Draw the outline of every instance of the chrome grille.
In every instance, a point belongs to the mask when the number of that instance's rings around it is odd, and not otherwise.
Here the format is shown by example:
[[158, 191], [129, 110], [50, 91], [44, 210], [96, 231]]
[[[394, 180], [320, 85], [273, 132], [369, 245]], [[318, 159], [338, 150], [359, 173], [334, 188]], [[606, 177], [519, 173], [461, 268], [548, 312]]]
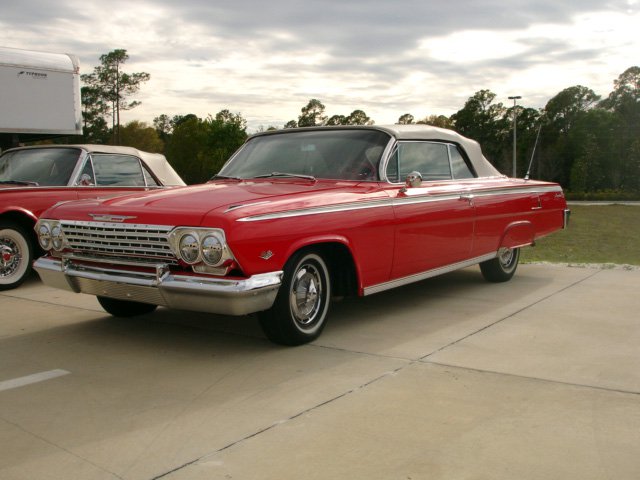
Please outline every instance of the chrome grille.
[[75, 253], [89, 254], [95, 256], [103, 256], [119, 258], [136, 259], [143, 261], [150, 259], [155, 259], [176, 263], [176, 259], [169, 245], [168, 234], [174, 227], [168, 226], [76, 221], [61, 221], [61, 226], [66, 240], [71, 250]]

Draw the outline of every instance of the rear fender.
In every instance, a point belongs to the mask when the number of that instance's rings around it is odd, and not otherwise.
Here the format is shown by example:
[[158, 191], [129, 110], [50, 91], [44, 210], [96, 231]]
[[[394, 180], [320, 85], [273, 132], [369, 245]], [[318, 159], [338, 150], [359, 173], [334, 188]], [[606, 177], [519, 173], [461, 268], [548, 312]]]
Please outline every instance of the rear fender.
[[535, 237], [535, 229], [532, 223], [528, 221], [519, 221], [511, 223], [507, 226], [500, 242], [500, 248], [517, 248], [534, 244]]

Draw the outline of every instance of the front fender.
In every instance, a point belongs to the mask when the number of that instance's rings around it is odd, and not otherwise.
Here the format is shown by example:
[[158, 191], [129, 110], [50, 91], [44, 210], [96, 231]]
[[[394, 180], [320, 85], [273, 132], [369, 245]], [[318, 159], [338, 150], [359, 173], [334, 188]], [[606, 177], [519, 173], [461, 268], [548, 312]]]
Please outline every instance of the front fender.
[[24, 217], [28, 218], [32, 220], [34, 224], [38, 219], [34, 213], [29, 210], [25, 209], [21, 207], [0, 207], [0, 218], [5, 217]]

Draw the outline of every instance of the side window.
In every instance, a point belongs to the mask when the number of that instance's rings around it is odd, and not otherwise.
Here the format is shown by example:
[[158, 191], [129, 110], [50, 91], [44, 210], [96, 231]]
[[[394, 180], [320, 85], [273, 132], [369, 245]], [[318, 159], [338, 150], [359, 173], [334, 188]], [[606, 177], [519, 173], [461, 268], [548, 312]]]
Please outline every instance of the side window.
[[95, 174], [96, 184], [102, 186], [145, 186], [145, 181], [141, 165], [139, 159], [135, 157], [127, 155], [109, 154], [94, 154], [92, 157]]
[[151, 174], [145, 165], [143, 163], [142, 167], [145, 181], [147, 186], [160, 186], [160, 185]]
[[84, 166], [82, 171], [80, 174], [79, 178], [76, 183], [77, 185], [86, 186], [91, 186], [95, 185], [95, 180], [92, 165], [91, 158], [86, 158]]
[[448, 147], [445, 143], [422, 142], [401, 142], [398, 146], [397, 150], [390, 160], [387, 169], [387, 176], [391, 182], [401, 182], [407, 175], [413, 171], [417, 171], [422, 174], [423, 180], [427, 181], [432, 180], [450, 180], [452, 176], [449, 158]]
[[453, 174], [453, 179], [460, 179], [475, 178], [475, 176], [469, 167], [461, 153], [457, 147], [453, 145], [449, 145], [449, 151], [450, 155]]

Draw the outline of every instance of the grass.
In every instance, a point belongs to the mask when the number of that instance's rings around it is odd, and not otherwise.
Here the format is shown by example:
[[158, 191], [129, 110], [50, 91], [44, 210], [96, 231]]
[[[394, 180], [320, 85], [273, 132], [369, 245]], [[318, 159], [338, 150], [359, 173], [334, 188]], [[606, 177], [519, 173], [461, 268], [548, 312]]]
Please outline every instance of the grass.
[[640, 266], [640, 206], [610, 205], [586, 206], [571, 205], [571, 219], [568, 229], [552, 234], [539, 240], [534, 248], [523, 248], [521, 260], [527, 262], [582, 263], [601, 263], [624, 264]]

